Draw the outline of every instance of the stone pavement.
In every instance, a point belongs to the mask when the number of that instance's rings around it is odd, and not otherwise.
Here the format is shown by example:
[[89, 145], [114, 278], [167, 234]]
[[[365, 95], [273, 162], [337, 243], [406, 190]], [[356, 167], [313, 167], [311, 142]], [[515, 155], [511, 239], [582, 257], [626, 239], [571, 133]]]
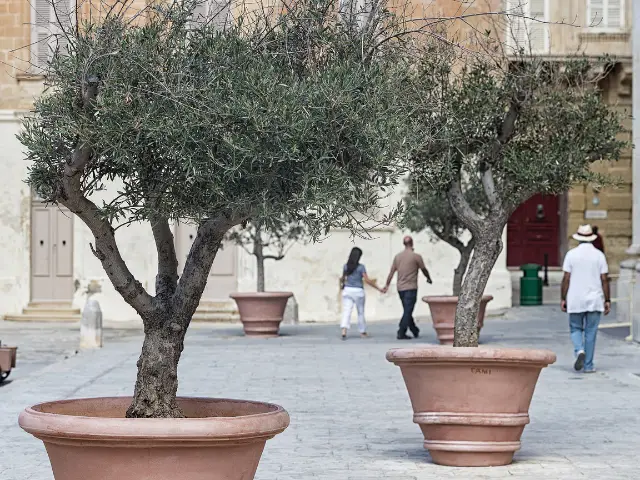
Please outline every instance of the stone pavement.
[[[180, 394], [188, 395], [221, 396], [269, 401], [283, 405], [291, 415], [291, 425], [283, 434], [268, 442], [256, 478], [260, 480], [421, 480], [459, 478], [474, 480], [496, 478], [549, 480], [582, 479], [614, 480], [638, 478], [637, 454], [640, 441], [640, 375], [640, 346], [623, 342], [601, 332], [598, 341], [597, 374], [587, 376], [573, 372], [566, 318], [554, 307], [515, 308], [503, 317], [487, 319], [481, 338], [483, 344], [549, 348], [558, 354], [558, 363], [543, 370], [530, 411], [532, 422], [525, 430], [522, 450], [516, 454], [514, 464], [506, 467], [461, 469], [434, 466], [422, 446], [421, 430], [413, 423], [410, 403], [398, 368], [386, 362], [385, 351], [402, 343], [394, 340], [395, 326], [389, 323], [370, 324], [371, 339], [349, 338], [345, 343], [338, 339], [338, 326], [301, 324], [284, 326], [282, 338], [257, 340], [241, 337], [239, 326], [196, 325], [189, 333], [180, 367]], [[135, 380], [135, 364], [141, 343], [140, 331], [110, 332], [103, 350], [84, 352], [64, 358], [64, 348], [46, 355], [48, 366], [32, 363], [38, 351], [48, 344], [61, 335], [72, 350], [71, 326], [48, 326], [39, 333], [37, 328], [17, 328], [0, 322], [0, 337], [4, 341], [15, 340], [22, 350], [10, 384], [0, 387], [0, 480], [53, 480], [43, 445], [19, 429], [16, 418], [24, 406], [47, 400], [74, 397], [130, 394]], [[435, 337], [430, 324], [423, 322], [421, 343], [434, 343]]]

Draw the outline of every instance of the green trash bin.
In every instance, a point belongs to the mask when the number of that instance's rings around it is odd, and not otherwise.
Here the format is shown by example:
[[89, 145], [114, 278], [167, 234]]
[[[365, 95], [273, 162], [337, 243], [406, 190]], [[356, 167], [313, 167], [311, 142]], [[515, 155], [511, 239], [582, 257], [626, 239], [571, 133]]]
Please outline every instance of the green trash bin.
[[519, 267], [524, 273], [520, 280], [520, 304], [523, 306], [529, 306], [542, 305], [543, 280], [538, 276], [541, 266], [536, 264], [526, 264]]

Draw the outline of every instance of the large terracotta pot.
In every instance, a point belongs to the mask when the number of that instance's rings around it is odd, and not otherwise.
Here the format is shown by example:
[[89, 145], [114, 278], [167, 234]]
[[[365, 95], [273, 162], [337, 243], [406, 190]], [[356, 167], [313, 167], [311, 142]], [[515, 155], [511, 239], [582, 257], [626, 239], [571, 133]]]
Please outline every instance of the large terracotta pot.
[[[434, 328], [435, 329], [440, 343], [444, 345], [452, 345], [454, 341], [454, 326], [455, 314], [458, 301], [458, 296], [425, 296], [422, 300], [429, 305]], [[494, 297], [490, 295], [484, 295], [481, 300], [480, 308], [478, 314], [478, 332], [483, 327], [484, 319], [486, 312], [486, 306]]]
[[72, 400], [47, 403], [28, 408], [20, 414], [19, 423], [22, 428], [43, 441], [49, 456], [55, 480], [253, 480], [266, 441], [283, 431], [289, 425], [289, 417], [286, 411], [277, 405], [237, 400], [196, 398], [179, 398], [178, 402], [187, 419], [126, 419], [125, 412], [132, 398], [117, 397]]
[[454, 466], [497, 466], [511, 463], [515, 452], [520, 448], [520, 438], [525, 426], [529, 421], [528, 410], [541, 369], [556, 361], [556, 354], [547, 350], [505, 349], [501, 348], [434, 346], [433, 347], [392, 349], [387, 354], [387, 360], [398, 365], [401, 369], [414, 411], [413, 419], [420, 427], [424, 436], [424, 445], [436, 464]]
[[280, 323], [282, 322], [288, 299], [293, 296], [293, 292], [252, 292], [248, 293], [234, 293], [229, 296], [237, 302], [240, 317], [244, 329], [245, 335], [249, 336], [264, 337], [274, 337], [278, 335]]

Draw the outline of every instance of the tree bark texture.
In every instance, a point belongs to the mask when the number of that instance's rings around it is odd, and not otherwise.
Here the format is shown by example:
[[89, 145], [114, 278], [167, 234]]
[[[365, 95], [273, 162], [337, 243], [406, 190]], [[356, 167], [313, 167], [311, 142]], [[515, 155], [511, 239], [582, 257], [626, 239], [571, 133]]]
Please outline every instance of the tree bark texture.
[[177, 369], [183, 346], [184, 337], [186, 330], [182, 329], [177, 322], [161, 322], [165, 325], [161, 328], [152, 328], [145, 332], [145, 337], [141, 355], [137, 363], [138, 371], [133, 400], [131, 405], [127, 412], [127, 418], [180, 418], [184, 416], [177, 404], [176, 397], [178, 386]]
[[256, 256], [257, 266], [257, 292], [265, 292], [265, 271], [264, 266], [265, 260], [263, 256]]
[[254, 255], [256, 259], [257, 271], [257, 292], [265, 292], [265, 268], [264, 270], [265, 259], [262, 241], [259, 230], [256, 230], [256, 237], [254, 240]]
[[[502, 241], [500, 236], [490, 236], [487, 232], [481, 241], [477, 240], [461, 290], [456, 311], [454, 334], [454, 347], [478, 347], [479, 334], [477, 317], [482, 297], [492, 269], [502, 249]], [[487, 229], [501, 234], [502, 229], [496, 225], [496, 229]]]
[[454, 271], [453, 286], [453, 296], [459, 296], [461, 292], [463, 282], [473, 250], [473, 244], [471, 240], [467, 245], [460, 248], [458, 250], [460, 254], [460, 259], [458, 265]]

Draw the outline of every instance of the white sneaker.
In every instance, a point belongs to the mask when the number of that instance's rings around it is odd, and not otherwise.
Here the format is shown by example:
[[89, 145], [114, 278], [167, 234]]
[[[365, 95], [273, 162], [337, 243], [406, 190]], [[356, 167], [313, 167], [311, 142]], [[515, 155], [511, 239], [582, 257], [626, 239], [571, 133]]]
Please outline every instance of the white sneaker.
[[578, 352], [574, 365], [574, 369], [577, 371], [581, 371], [582, 370], [584, 366], [585, 356], [585, 352], [581, 350], [581, 351]]
[[585, 372], [583, 373], [596, 373], [596, 369], [594, 367], [593, 369], [583, 371]]

